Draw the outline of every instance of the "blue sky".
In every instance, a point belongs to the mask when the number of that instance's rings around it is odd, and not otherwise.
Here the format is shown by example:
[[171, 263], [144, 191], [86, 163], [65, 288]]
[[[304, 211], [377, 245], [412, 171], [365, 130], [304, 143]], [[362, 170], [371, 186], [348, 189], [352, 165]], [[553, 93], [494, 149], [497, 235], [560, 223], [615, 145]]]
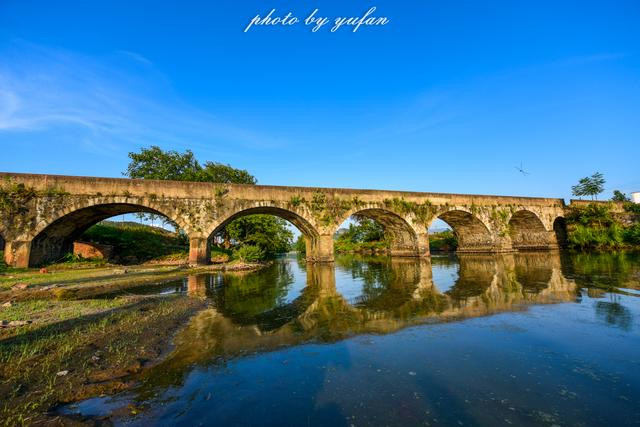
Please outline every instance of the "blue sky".
[[[0, 4], [0, 170], [8, 171], [120, 177], [128, 162], [127, 153], [152, 144], [168, 149], [192, 149], [200, 159], [218, 161], [249, 170], [263, 184], [391, 189], [444, 192], [570, 197], [570, 188], [579, 178], [600, 170], [607, 179], [607, 190], [640, 191], [640, 2], [536, 1], [306, 1], [105, 1], [101, 2], [2, 0]], [[314, 8], [327, 17], [360, 15], [375, 5], [376, 15], [390, 18], [388, 26], [312, 33], [305, 26], [243, 29], [253, 16], [275, 8], [278, 15], [289, 11], [303, 19]], [[521, 162], [530, 175], [524, 176], [515, 169]]]

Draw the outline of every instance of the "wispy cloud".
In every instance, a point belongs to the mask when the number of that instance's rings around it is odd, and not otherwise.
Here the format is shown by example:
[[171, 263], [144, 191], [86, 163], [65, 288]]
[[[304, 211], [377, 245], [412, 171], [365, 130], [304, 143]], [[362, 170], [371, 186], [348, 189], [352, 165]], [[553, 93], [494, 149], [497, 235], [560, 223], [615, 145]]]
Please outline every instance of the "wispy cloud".
[[23, 42], [16, 42], [0, 53], [0, 142], [3, 134], [18, 132], [47, 132], [63, 130], [62, 134], [89, 149], [100, 150], [119, 150], [133, 145], [164, 144], [174, 147], [192, 147], [211, 148], [212, 143], [259, 149], [286, 145], [285, 141], [254, 130], [242, 124], [234, 123], [184, 102], [172, 89], [168, 81], [149, 59], [135, 52], [121, 51], [102, 57], [91, 57], [56, 49], [47, 48]]

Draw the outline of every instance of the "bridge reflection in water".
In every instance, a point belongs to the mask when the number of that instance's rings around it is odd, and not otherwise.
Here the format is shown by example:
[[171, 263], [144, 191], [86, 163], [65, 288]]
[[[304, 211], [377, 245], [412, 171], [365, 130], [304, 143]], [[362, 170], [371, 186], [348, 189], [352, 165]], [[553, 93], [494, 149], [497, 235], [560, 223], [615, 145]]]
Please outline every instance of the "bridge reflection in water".
[[[131, 378], [134, 387], [114, 396], [89, 399], [64, 409], [83, 416], [112, 417], [115, 424], [208, 425], [283, 425], [636, 425], [640, 415], [637, 404], [640, 400], [638, 364], [640, 301], [640, 253], [574, 254], [537, 252], [496, 255], [468, 254], [417, 259], [338, 257], [335, 264], [311, 264], [289, 257], [260, 272], [238, 276], [221, 274], [197, 276], [138, 292], [180, 292], [180, 298], [201, 298], [209, 307], [196, 314], [176, 336], [174, 349], [164, 360]], [[129, 407], [141, 415], [129, 415]]]
[[[147, 387], [178, 380], [195, 364], [203, 364], [258, 352], [266, 352], [308, 342], [333, 342], [359, 334], [386, 334], [417, 324], [453, 321], [503, 312], [525, 310], [528, 305], [574, 301], [577, 297], [577, 283], [564, 277], [561, 270], [561, 259], [558, 253], [536, 252], [508, 254], [462, 254], [455, 257], [403, 258], [342, 256], [336, 259], [336, 264], [310, 264], [290, 258], [280, 261], [262, 272], [236, 276], [220, 274], [191, 276], [187, 281], [188, 295], [210, 299], [212, 307], [197, 314], [177, 337], [175, 350], [166, 360], [145, 374]], [[442, 280], [444, 270], [453, 280]]]

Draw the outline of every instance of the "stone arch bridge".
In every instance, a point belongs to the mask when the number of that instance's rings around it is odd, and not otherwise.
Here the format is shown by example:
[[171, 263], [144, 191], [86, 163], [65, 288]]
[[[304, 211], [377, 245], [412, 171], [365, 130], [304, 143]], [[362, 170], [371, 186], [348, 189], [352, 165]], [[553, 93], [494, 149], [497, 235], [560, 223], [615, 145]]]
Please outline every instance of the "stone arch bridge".
[[428, 227], [438, 218], [449, 224], [458, 238], [458, 252], [500, 252], [556, 249], [564, 243], [564, 199], [345, 189], [228, 184], [7, 173], [0, 173], [0, 245], [4, 245], [4, 254], [7, 264], [20, 267], [35, 266], [58, 259], [68, 251], [72, 242], [93, 224], [115, 215], [140, 212], [160, 214], [175, 222], [187, 233], [190, 243], [189, 261], [194, 264], [208, 263], [210, 238], [232, 220], [250, 214], [271, 214], [286, 219], [297, 227], [305, 237], [307, 248], [307, 260], [313, 262], [333, 262], [333, 234], [346, 219], [355, 214], [373, 219], [383, 225], [391, 240], [391, 256], [429, 257]]

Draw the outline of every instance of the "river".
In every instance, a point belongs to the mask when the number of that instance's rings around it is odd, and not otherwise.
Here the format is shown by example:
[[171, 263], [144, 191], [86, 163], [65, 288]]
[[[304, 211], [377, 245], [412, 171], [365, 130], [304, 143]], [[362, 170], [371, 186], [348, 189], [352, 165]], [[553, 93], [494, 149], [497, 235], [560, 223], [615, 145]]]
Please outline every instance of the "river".
[[107, 417], [116, 424], [133, 425], [428, 425], [637, 425], [640, 421], [640, 256], [630, 253], [568, 255], [553, 252], [529, 254], [434, 256], [429, 260], [339, 256], [334, 265], [308, 265], [289, 255], [265, 270], [240, 276], [220, 273], [187, 277], [183, 280], [138, 289], [139, 293], [164, 293], [206, 299], [209, 306], [194, 316], [175, 337], [174, 346], [165, 359], [135, 378], [136, 386], [120, 394], [93, 398], [62, 407], [58, 412], [93, 417]]

